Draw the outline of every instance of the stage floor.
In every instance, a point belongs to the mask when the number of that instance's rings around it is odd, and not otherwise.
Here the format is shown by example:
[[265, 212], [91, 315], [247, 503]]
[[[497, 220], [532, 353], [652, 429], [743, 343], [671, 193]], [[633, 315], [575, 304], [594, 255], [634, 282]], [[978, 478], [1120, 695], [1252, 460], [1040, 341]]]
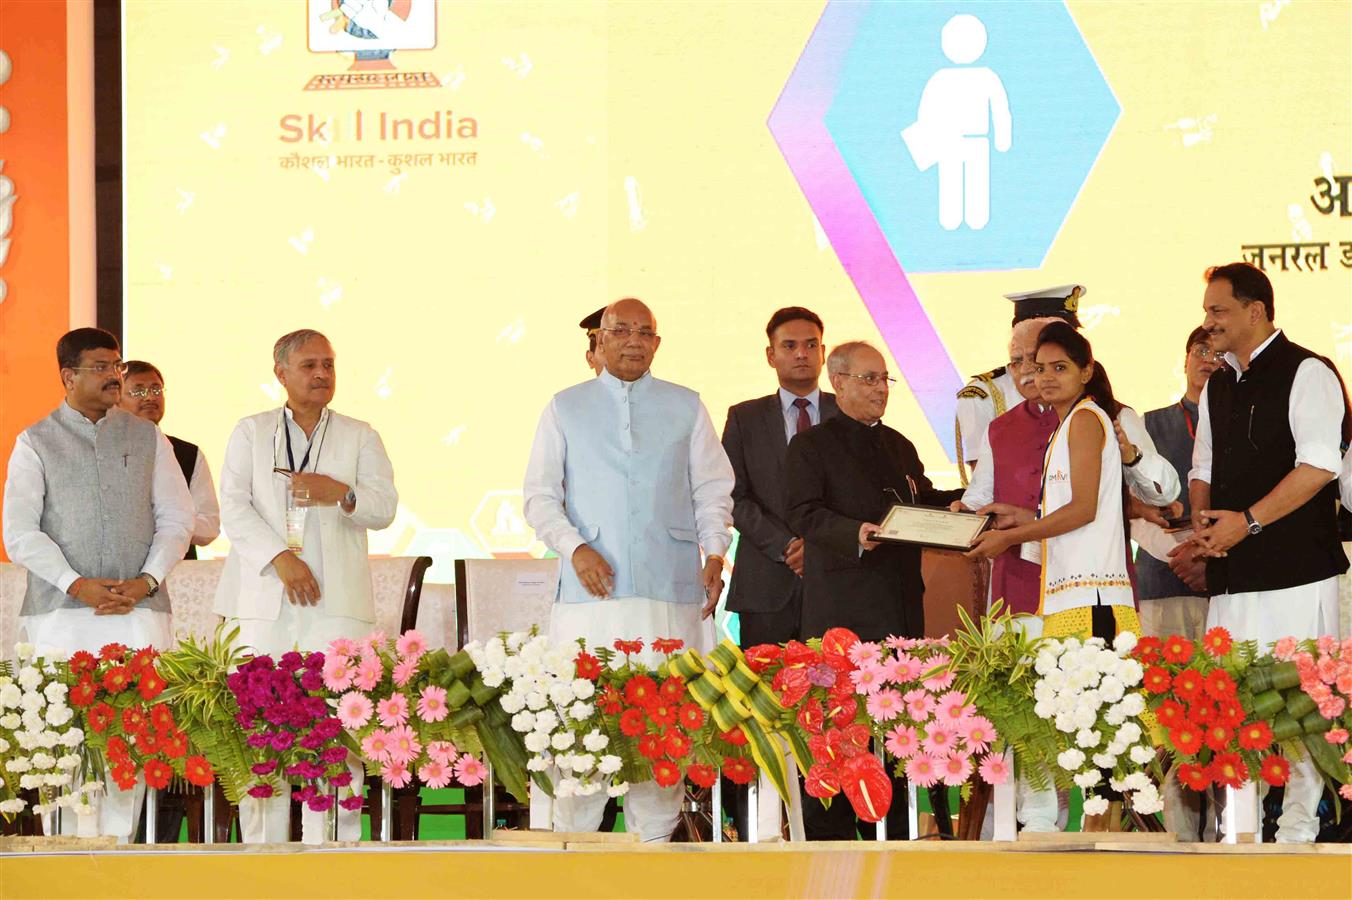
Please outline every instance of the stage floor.
[[237, 898], [268, 897], [385, 898], [494, 897], [603, 898], [842, 897], [1027, 898], [1340, 898], [1352, 897], [1352, 848], [1346, 845], [1284, 846], [1064, 842], [1049, 844], [936, 843], [848, 843], [735, 845], [675, 844], [649, 847], [635, 844], [513, 840], [298, 846], [183, 845], [91, 851], [17, 852], [0, 855], [0, 898]]

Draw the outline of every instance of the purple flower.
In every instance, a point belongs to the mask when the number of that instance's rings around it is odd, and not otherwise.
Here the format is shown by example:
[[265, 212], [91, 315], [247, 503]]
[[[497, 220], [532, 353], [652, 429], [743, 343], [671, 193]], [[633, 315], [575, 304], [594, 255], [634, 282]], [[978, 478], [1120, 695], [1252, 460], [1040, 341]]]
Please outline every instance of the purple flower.
[[819, 663], [808, 668], [808, 678], [811, 684], [818, 687], [831, 688], [837, 683], [837, 671], [829, 665], [824, 663]]
[[263, 776], [272, 774], [276, 769], [279, 761], [275, 759], [271, 759], [266, 761], [254, 764], [251, 768], [252, 772], [257, 775]]
[[294, 736], [291, 732], [280, 730], [271, 734], [270, 744], [272, 748], [278, 752], [282, 752], [290, 748], [294, 741]]
[[288, 672], [295, 672], [301, 669], [304, 664], [304, 657], [299, 652], [291, 651], [284, 654], [281, 658], [280, 663], [280, 667]]
[[251, 747], [259, 749], [263, 749], [272, 745], [272, 732], [260, 731], [249, 734], [245, 742]]
[[309, 654], [305, 659], [305, 668], [309, 670], [318, 672], [322, 670], [324, 663], [324, 654], [316, 651]]
[[350, 786], [353, 779], [351, 771], [345, 769], [338, 774], [331, 776], [328, 781], [334, 786], [340, 788]]
[[311, 811], [322, 812], [329, 810], [334, 805], [334, 797], [330, 794], [323, 794], [311, 798], [306, 801], [308, 807]]
[[343, 762], [347, 756], [347, 751], [345, 747], [338, 745], [325, 748], [320, 755], [320, 761], [329, 764]]
[[309, 750], [317, 750], [326, 742], [326, 738], [316, 730], [312, 730], [298, 740], [299, 747]]
[[341, 808], [348, 811], [357, 811], [361, 809], [363, 804], [363, 798], [359, 795], [355, 794], [338, 802]]
[[241, 712], [234, 717], [237, 723], [242, 729], [247, 730], [252, 729], [253, 725], [253, 718], [251, 715]]
[[271, 784], [264, 783], [252, 787], [248, 790], [248, 794], [252, 797], [260, 799], [264, 799], [272, 797], [275, 792]]
[[313, 785], [308, 784], [297, 790], [293, 791], [293, 799], [299, 802], [305, 802], [317, 795], [317, 788]]
[[311, 692], [318, 692], [323, 689], [323, 682], [322, 675], [318, 670], [308, 669], [301, 677], [300, 685], [305, 690]]

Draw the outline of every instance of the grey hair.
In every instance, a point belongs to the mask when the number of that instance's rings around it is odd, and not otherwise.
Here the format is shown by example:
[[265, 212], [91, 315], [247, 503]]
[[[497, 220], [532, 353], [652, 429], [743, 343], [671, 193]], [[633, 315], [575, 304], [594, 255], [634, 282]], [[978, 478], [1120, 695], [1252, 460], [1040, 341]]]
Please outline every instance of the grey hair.
[[826, 365], [829, 375], [846, 373], [853, 355], [855, 351], [862, 349], [877, 350], [871, 344], [865, 341], [850, 341], [837, 345], [828, 356]]
[[325, 335], [313, 329], [300, 329], [284, 335], [275, 342], [273, 350], [274, 363], [279, 366], [284, 366], [289, 358], [290, 353], [312, 338], [318, 337], [328, 341]]

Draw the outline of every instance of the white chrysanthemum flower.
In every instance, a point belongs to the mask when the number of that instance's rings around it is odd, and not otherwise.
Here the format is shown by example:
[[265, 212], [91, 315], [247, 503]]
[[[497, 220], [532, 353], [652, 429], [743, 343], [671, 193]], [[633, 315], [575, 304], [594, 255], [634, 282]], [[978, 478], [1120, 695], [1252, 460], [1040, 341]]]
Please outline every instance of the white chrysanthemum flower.
[[1133, 809], [1141, 815], [1151, 815], [1161, 811], [1164, 805], [1158, 791], [1141, 791], [1132, 795], [1131, 801]]
[[70, 707], [63, 705], [53, 705], [48, 707], [45, 716], [47, 723], [54, 727], [60, 727], [66, 725], [74, 717], [74, 713]]
[[1120, 736], [1115, 735], [1113, 739], [1108, 745], [1105, 751], [1116, 756], [1119, 756], [1126, 752], [1129, 746], [1127, 741], [1122, 740]]
[[76, 768], [80, 765], [80, 756], [77, 754], [66, 754], [57, 759], [56, 764], [59, 769], [66, 770], [72, 770]]
[[623, 765], [622, 757], [609, 754], [601, 757], [597, 765], [598, 771], [604, 775], [610, 775], [620, 771]]
[[1051, 718], [1056, 714], [1054, 704], [1049, 700], [1040, 700], [1035, 703], [1034, 710], [1035, 714], [1040, 718], [1045, 719]]
[[1121, 680], [1112, 675], [1105, 675], [1100, 682], [1099, 689], [1100, 694], [1103, 700], [1112, 703], [1120, 701], [1124, 695], [1124, 686]]
[[575, 737], [572, 731], [560, 731], [553, 734], [551, 738], [551, 746], [554, 750], [559, 751], [567, 750], [573, 746], [575, 742]]
[[1094, 663], [1097, 670], [1103, 673], [1108, 673], [1116, 671], [1119, 663], [1119, 659], [1118, 654], [1111, 650], [1105, 649], [1099, 651], [1095, 656]]
[[608, 786], [606, 790], [607, 795], [612, 798], [617, 798], [622, 796], [628, 792], [629, 786], [625, 781]]
[[26, 711], [34, 711], [43, 709], [46, 705], [46, 699], [41, 692], [35, 690], [24, 693], [20, 701], [20, 708]]
[[25, 801], [21, 799], [16, 798], [4, 801], [0, 801], [0, 813], [11, 815], [23, 811], [26, 805]]
[[37, 743], [42, 747], [46, 749], [51, 749], [57, 746], [59, 740], [59, 736], [56, 732], [49, 730], [43, 730], [37, 737]]
[[1131, 687], [1139, 685], [1143, 678], [1144, 670], [1140, 662], [1134, 659], [1126, 659], [1121, 661], [1116, 674], [1126, 686]]
[[68, 692], [68, 686], [60, 682], [51, 682], [44, 687], [43, 692], [49, 703], [57, 703], [64, 700]]
[[491, 665], [481, 672], [481, 676], [485, 685], [490, 688], [496, 688], [503, 684], [506, 678], [505, 670], [501, 667]]
[[1075, 733], [1078, 729], [1075, 723], [1073, 713], [1060, 712], [1055, 715], [1054, 723], [1057, 730], [1063, 733]]
[[512, 727], [516, 732], [525, 733], [534, 730], [536, 718], [534, 713], [527, 711], [521, 711], [512, 716], [511, 723]]
[[1148, 788], [1153, 788], [1153, 784], [1144, 772], [1137, 771], [1129, 774], [1123, 781], [1127, 790], [1134, 791], [1142, 791]]
[[492, 664], [499, 665], [503, 664], [507, 656], [504, 643], [500, 637], [495, 636], [485, 643], [483, 652], [486, 659]]
[[1140, 765], [1145, 765], [1149, 763], [1154, 759], [1156, 754], [1152, 748], [1140, 744], [1130, 747], [1130, 757], [1133, 763]]
[[1132, 652], [1136, 646], [1138, 642], [1137, 636], [1133, 633], [1128, 631], [1122, 631], [1115, 637], [1113, 645], [1115, 650], [1121, 654], [1128, 654]]
[[528, 771], [537, 772], [543, 772], [547, 770], [549, 766], [548, 761], [542, 757], [538, 756], [532, 756], [527, 760], [526, 767]]
[[73, 779], [73, 775], [69, 772], [59, 772], [61, 773], [47, 774], [44, 778], [45, 784], [50, 787], [61, 787], [70, 784]]
[[14, 648], [17, 659], [21, 661], [32, 659], [35, 654], [35, 648], [32, 643], [24, 642], [20, 642], [15, 644]]
[[43, 786], [44, 782], [44, 775], [30, 773], [28, 774], [23, 774], [20, 779], [20, 787], [25, 790], [37, 788]]
[[560, 722], [559, 718], [553, 710], [549, 709], [544, 709], [536, 713], [536, 730], [550, 732], [557, 728]]
[[1100, 768], [1112, 770], [1116, 765], [1118, 758], [1116, 754], [1109, 752], [1098, 752], [1093, 755], [1092, 759], [1094, 764]]
[[48, 753], [44, 752], [38, 752], [31, 757], [31, 761], [34, 768], [40, 770], [46, 770], [52, 768], [56, 763], [55, 757]]
[[1119, 741], [1128, 744], [1134, 743], [1140, 739], [1142, 734], [1142, 728], [1135, 722], [1127, 721], [1120, 726], [1115, 737], [1115, 742]]
[[1125, 701], [1110, 706], [1104, 714], [1104, 720], [1108, 725], [1119, 726], [1126, 720], [1126, 715], [1123, 704]]
[[597, 729], [593, 729], [583, 737], [583, 745], [588, 752], [597, 753], [604, 749], [608, 746], [610, 740], [608, 736]]
[[574, 720], [580, 722], [585, 721], [593, 715], [594, 709], [593, 705], [580, 701], [574, 703], [569, 707], [568, 712], [569, 716]]
[[1069, 678], [1065, 672], [1058, 670], [1046, 675], [1046, 683], [1056, 692], [1060, 692], [1065, 690], [1069, 683]]
[[1089, 707], [1079, 707], [1072, 715], [1072, 720], [1076, 729], [1088, 729], [1093, 727], [1097, 721], [1097, 709]]
[[1085, 756], [1084, 752], [1078, 749], [1072, 748], [1059, 753], [1057, 759], [1058, 765], [1063, 769], [1069, 771], [1076, 771], [1082, 766], [1085, 760]]
[[1090, 769], [1081, 772], [1073, 776], [1073, 782], [1082, 789], [1087, 789], [1100, 783], [1101, 779], [1101, 773], [1095, 769]]
[[526, 696], [526, 706], [533, 711], [537, 711], [544, 710], [548, 703], [548, 700], [544, 693], [537, 691], [531, 691]]
[[504, 712], [513, 715], [521, 711], [525, 706], [525, 695], [513, 690], [501, 696], [500, 700], [500, 704]]
[[590, 753], [581, 753], [573, 756], [572, 761], [572, 767], [575, 772], [582, 773], [589, 772], [596, 764], [596, 757]]
[[1100, 815], [1107, 812], [1109, 804], [1106, 799], [1098, 796], [1094, 796], [1085, 799], [1083, 806], [1084, 815]]
[[532, 753], [537, 754], [541, 753], [547, 750], [549, 746], [549, 734], [536, 731], [526, 735], [524, 739], [524, 744], [527, 750]]
[[572, 690], [575, 697], [581, 700], [587, 700], [594, 696], [595, 690], [595, 685], [587, 679], [583, 678], [578, 678], [572, 681]]
[[565, 706], [573, 702], [575, 698], [573, 692], [571, 682], [565, 681], [557, 681], [550, 686], [549, 691], [549, 697], [552, 703], [558, 706]]
[[508, 635], [506, 642], [506, 648], [509, 652], [514, 653], [518, 652], [530, 635], [526, 632], [518, 631]]
[[1039, 679], [1034, 686], [1034, 700], [1040, 702], [1044, 701], [1049, 702], [1053, 701], [1056, 696], [1056, 692], [1045, 679]]
[[1099, 731], [1086, 728], [1078, 731], [1076, 735], [1076, 743], [1078, 747], [1086, 749], [1096, 747], [1101, 739], [1101, 735]]
[[1144, 698], [1141, 694], [1133, 692], [1128, 694], [1122, 699], [1118, 705], [1124, 715], [1131, 716], [1138, 716], [1145, 710], [1145, 702]]
[[11, 681], [0, 688], [0, 709], [10, 709], [17, 708], [20, 702], [22, 695], [22, 690]]
[[1057, 669], [1057, 657], [1053, 654], [1044, 651], [1039, 653], [1036, 659], [1034, 668], [1038, 675], [1042, 676], [1046, 676]]

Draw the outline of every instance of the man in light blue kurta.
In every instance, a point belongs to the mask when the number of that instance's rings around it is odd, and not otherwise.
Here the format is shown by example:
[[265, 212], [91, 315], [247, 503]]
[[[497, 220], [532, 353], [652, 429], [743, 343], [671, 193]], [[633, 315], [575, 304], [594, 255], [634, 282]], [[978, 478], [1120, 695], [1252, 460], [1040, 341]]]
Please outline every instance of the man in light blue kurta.
[[[721, 592], [723, 559], [730, 543], [734, 474], [700, 397], [687, 388], [653, 378], [648, 370], [660, 342], [652, 312], [639, 300], [625, 299], [607, 308], [600, 333], [606, 368], [597, 378], [555, 394], [541, 417], [525, 479], [525, 515], [538, 537], [563, 560], [558, 596], [551, 616], [550, 635], [557, 642], [584, 639], [589, 647], [610, 646], [617, 639], [642, 639], [649, 648], [654, 638], [678, 638], [701, 652], [711, 648], [713, 634], [710, 619]], [[649, 780], [628, 790], [626, 816], [645, 841], [666, 841], [677, 821], [681, 799], [680, 785], [662, 789]], [[607, 798], [597, 790], [580, 796], [560, 784], [553, 819], [557, 830], [596, 830]]]

